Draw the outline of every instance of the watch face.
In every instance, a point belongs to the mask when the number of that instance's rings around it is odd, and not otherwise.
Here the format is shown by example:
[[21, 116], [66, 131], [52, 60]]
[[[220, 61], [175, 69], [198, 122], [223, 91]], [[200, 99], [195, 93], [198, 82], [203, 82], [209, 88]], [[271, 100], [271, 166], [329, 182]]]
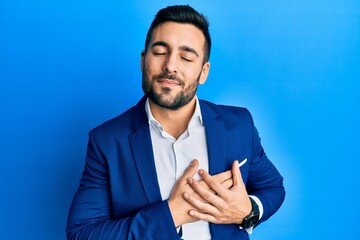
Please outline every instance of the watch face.
[[254, 227], [257, 223], [259, 219], [259, 213], [253, 211], [253, 212], [249, 213], [251, 214], [245, 218], [244, 217], [243, 224], [243, 228], [249, 228]]
[[251, 227], [255, 226], [258, 221], [259, 217], [258, 215], [256, 215], [252, 216], [249, 220], [249, 222], [251, 226], [249, 227]]
[[258, 216], [256, 215], [252, 215], [250, 216], [245, 219], [244, 220], [244, 228], [250, 228], [255, 226], [258, 220]]

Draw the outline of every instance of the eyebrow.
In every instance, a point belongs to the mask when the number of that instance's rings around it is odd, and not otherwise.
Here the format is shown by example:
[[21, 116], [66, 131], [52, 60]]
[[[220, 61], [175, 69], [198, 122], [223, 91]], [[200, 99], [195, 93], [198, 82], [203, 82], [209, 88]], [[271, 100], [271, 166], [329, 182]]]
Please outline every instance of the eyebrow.
[[162, 46], [168, 48], [169, 48], [169, 46], [166, 42], [160, 41], [156, 41], [158, 42], [155, 42], [151, 44], [151, 48], [155, 47], [156, 46]]
[[199, 56], [195, 49], [191, 48], [187, 46], [181, 46], [180, 49], [188, 52], [194, 53], [196, 56], [197, 58]]
[[[196, 50], [190, 47], [186, 46], [182, 46], [181, 45], [180, 50], [192, 53], [196, 55], [197, 58], [199, 55]], [[168, 48], [170, 48], [169, 44], [165, 43], [167, 42], [162, 41], [158, 41], [156, 42], [155, 42], [151, 44], [151, 48], [155, 47], [156, 46], [162, 46]]]

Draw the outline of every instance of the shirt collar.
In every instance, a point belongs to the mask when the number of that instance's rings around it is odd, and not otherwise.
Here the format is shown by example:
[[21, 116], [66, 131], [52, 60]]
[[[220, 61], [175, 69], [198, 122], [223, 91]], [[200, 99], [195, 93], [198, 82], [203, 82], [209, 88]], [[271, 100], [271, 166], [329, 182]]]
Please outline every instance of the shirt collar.
[[[195, 107], [195, 110], [193, 115], [189, 122], [188, 127], [189, 129], [197, 124], [203, 125], [203, 121], [200, 106], [199, 101], [196, 95], [195, 98], [196, 103]], [[145, 105], [145, 109], [148, 119], [148, 123], [156, 128], [161, 131], [164, 131], [164, 129], [162, 125], [156, 120], [152, 114], [149, 101], [149, 98], [147, 98]]]

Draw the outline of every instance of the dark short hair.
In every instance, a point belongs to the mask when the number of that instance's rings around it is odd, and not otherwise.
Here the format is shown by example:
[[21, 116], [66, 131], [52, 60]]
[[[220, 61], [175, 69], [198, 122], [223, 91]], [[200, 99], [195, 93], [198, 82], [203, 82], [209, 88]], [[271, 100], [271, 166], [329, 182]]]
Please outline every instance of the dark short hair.
[[145, 52], [147, 52], [150, 41], [152, 37], [152, 33], [155, 28], [162, 23], [170, 21], [171, 22], [192, 24], [200, 30], [201, 30], [204, 35], [205, 39], [204, 52], [204, 62], [208, 61], [210, 57], [211, 43], [211, 39], [209, 31], [209, 23], [206, 17], [191, 7], [187, 5], [176, 5], [172, 6], [169, 6], [158, 11], [147, 33], [145, 44]]

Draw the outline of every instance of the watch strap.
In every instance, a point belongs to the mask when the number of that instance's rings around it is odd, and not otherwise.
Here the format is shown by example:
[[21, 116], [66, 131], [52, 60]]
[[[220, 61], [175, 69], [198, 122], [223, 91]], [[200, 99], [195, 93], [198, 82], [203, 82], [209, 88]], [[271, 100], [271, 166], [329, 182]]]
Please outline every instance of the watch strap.
[[257, 225], [259, 221], [259, 217], [260, 213], [259, 208], [256, 202], [250, 196], [249, 198], [251, 202], [252, 208], [252, 209], [249, 215], [248, 215], [244, 218], [242, 224], [241, 222], [240, 227], [244, 228], [245, 229], [251, 228], [256, 226]]

